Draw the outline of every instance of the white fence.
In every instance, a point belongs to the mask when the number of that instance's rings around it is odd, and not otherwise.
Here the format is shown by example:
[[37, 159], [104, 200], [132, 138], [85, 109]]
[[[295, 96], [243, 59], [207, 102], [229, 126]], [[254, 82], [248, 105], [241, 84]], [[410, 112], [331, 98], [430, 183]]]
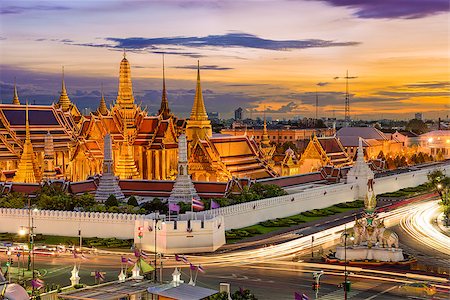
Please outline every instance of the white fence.
[[[353, 201], [357, 199], [357, 188], [356, 184], [350, 184], [340, 183], [319, 187], [315, 187], [298, 193], [255, 201], [229, 206], [207, 211], [197, 212], [197, 218], [201, 219], [205, 215], [224, 215], [225, 230], [240, 228], [253, 225], [267, 220], [291, 216], [308, 210], [324, 208], [336, 204], [349, 201]], [[427, 181], [427, 174], [438, 167], [431, 167], [416, 171], [383, 177], [375, 179], [374, 189], [376, 194], [395, 191], [400, 189], [419, 185]], [[449, 174], [450, 172], [450, 165], [438, 166]]]
[[134, 225], [136, 220], [144, 218], [144, 216], [140, 215], [113, 213], [89, 212], [53, 211], [48, 210], [30, 211], [26, 209], [20, 209], [0, 208], [0, 232], [17, 232], [22, 227], [28, 227], [32, 217], [36, 233], [48, 235], [71, 236], [77, 236], [80, 229], [84, 237], [103, 237], [101, 238], [114, 237], [124, 239], [129, 239], [133, 238], [134, 232]]

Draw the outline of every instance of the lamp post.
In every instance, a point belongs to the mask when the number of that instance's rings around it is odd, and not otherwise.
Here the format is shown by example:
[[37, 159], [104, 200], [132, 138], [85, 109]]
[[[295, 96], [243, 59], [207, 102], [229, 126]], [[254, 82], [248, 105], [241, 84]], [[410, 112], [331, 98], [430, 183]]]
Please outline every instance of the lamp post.
[[[347, 264], [348, 264], [346, 252], [347, 248], [347, 239], [349, 235], [346, 229], [346, 225], [345, 227], [344, 232], [344, 285], [343, 283], [344, 291], [344, 299], [347, 300], [347, 296], [348, 292], [350, 289], [350, 282], [348, 281]], [[350, 238], [353, 242], [354, 238], [355, 237], [351, 237]]]
[[157, 232], [158, 226], [157, 228], [158, 222], [159, 221], [156, 217], [156, 213], [155, 212], [155, 217], [154, 234], [154, 267], [155, 265], [154, 272], [154, 281], [156, 284], [157, 280]]
[[12, 253], [9, 247], [8, 246], [7, 253], [8, 258], [7, 263], [7, 268], [8, 278], [8, 282], [11, 283], [11, 254]]
[[[30, 266], [31, 266], [32, 276], [32, 280], [36, 279], [35, 278], [35, 274], [34, 253], [34, 227], [35, 229], [34, 223], [33, 212], [37, 212], [39, 210], [35, 208], [35, 209], [31, 210], [30, 199], [28, 199], [28, 207], [29, 217], [28, 224], [29, 226], [27, 227], [28, 231], [29, 248], [28, 263], [28, 270], [30, 270]], [[22, 228], [19, 231], [19, 235], [25, 235], [26, 231], [24, 227], [20, 227]], [[32, 292], [34, 295], [34, 287], [32, 284]]]

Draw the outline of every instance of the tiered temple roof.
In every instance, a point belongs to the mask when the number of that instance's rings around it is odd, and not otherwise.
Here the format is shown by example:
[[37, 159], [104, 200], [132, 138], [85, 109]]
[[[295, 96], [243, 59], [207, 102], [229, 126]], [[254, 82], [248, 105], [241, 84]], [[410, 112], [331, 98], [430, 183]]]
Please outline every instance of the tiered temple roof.
[[320, 160], [322, 166], [331, 165], [337, 167], [341, 167], [350, 165], [353, 163], [352, 159], [348, 156], [340, 142], [336, 137], [319, 137], [314, 136], [311, 140], [307, 147], [302, 155], [300, 162], [303, 163], [308, 159], [316, 159]]
[[[260, 178], [274, 177], [277, 176], [276, 172], [267, 165], [260, 157], [256, 143], [246, 136], [220, 136], [220, 135], [198, 141], [194, 148], [191, 159], [191, 163], [202, 161], [204, 164], [208, 162], [215, 167], [220, 168], [223, 173], [227, 175], [227, 178], [238, 177], [238, 178], [247, 177], [255, 179]], [[206, 156], [202, 158], [198, 156]]]
[[[54, 105], [47, 106], [35, 105], [28, 105], [30, 138], [35, 152], [43, 152], [45, 147], [45, 137], [48, 132], [52, 135], [55, 150], [67, 149], [68, 145], [73, 145], [79, 132], [76, 122], [70, 114], [66, 114]], [[0, 159], [17, 159], [20, 155], [26, 135], [26, 108], [24, 105], [4, 104], [0, 104]]]

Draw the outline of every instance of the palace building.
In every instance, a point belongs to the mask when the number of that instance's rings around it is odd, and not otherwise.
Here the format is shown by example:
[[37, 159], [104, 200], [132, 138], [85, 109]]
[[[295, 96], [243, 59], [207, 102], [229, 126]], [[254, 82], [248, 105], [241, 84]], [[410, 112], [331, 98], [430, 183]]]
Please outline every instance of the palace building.
[[163, 71], [161, 108], [156, 116], [151, 116], [134, 101], [133, 88], [130, 64], [125, 54], [120, 64], [118, 92], [115, 103], [108, 110], [103, 92], [97, 110], [87, 115], [82, 115], [70, 98], [67, 91], [63, 73], [60, 97], [58, 101], [50, 105], [22, 105], [16, 85], [11, 104], [0, 104], [0, 181], [27, 182], [39, 182], [43, 180], [62, 179], [73, 181], [82, 181], [102, 173], [104, 154], [104, 138], [109, 133], [112, 149], [112, 159], [114, 166], [114, 174], [122, 180], [174, 180], [177, 174], [178, 160], [178, 136], [185, 131], [188, 143], [189, 173], [195, 181], [227, 181], [235, 177], [260, 178], [275, 177], [279, 175], [270, 165], [274, 148], [267, 143], [257, 144], [255, 140], [246, 136], [213, 135], [211, 124], [206, 111], [202, 93], [199, 67], [197, 73], [196, 93], [190, 117], [188, 121], [176, 117], [170, 111], [165, 84], [164, 67]]

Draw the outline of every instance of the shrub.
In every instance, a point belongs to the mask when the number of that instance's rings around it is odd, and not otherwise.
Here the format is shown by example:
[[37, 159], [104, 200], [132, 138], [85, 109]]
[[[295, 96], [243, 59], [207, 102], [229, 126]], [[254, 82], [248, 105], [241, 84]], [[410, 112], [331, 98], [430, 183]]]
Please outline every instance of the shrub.
[[133, 206], [137, 206], [139, 205], [137, 200], [134, 196], [130, 196], [127, 202], [127, 204]]
[[117, 199], [114, 195], [110, 195], [105, 202], [105, 206], [108, 207], [118, 206], [119, 204]]

